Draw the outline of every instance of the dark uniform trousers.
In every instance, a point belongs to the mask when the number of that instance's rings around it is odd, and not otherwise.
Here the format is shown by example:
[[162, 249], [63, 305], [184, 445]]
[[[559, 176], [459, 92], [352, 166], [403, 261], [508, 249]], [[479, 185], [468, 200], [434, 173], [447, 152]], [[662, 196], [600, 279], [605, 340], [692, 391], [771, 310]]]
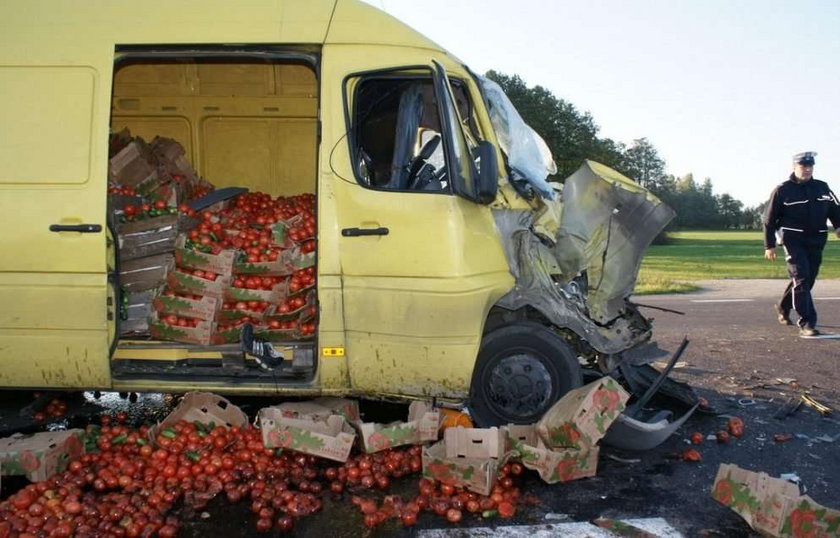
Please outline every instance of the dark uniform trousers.
[[791, 279], [787, 286], [779, 304], [784, 312], [788, 312], [792, 309], [796, 311], [800, 318], [798, 325], [815, 327], [817, 323], [817, 313], [813, 303], [811, 292], [817, 278], [822, 259], [823, 245], [818, 245], [784, 244], [788, 273]]

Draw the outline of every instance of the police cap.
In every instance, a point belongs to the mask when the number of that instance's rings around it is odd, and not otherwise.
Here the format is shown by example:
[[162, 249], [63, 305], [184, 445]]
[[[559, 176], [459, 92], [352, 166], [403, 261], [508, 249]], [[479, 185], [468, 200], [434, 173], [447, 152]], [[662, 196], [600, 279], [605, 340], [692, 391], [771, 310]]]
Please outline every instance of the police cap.
[[815, 165], [815, 157], [818, 153], [809, 151], [805, 152], [798, 153], [793, 156], [793, 162], [798, 164], [809, 165]]

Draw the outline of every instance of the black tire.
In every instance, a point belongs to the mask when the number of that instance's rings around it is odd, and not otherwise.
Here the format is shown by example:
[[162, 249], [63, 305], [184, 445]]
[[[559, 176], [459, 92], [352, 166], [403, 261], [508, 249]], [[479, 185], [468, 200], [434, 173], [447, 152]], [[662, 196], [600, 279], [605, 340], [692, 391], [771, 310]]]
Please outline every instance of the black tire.
[[496, 329], [483, 337], [471, 383], [469, 403], [469, 409], [474, 420], [481, 427], [499, 426], [510, 423], [529, 424], [536, 422], [565, 392], [583, 385], [582, 373], [574, 352], [564, 340], [550, 329], [536, 322], [523, 321]]

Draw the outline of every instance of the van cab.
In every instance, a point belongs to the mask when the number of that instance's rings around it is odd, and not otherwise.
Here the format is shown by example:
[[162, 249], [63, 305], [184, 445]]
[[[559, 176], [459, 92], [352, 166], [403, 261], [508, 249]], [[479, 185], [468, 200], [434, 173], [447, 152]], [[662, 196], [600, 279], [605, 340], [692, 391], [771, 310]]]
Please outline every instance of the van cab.
[[[356, 395], [384, 399], [434, 398], [448, 404], [467, 404], [480, 424], [531, 423], [565, 392], [582, 383], [582, 367], [592, 367], [651, 338], [650, 323], [628, 301], [644, 249], [673, 213], [637, 184], [602, 165], [588, 161], [562, 185], [523, 181], [514, 162], [518, 152], [510, 137], [532, 135], [512, 129], [515, 110], [464, 63], [404, 24], [359, 0], [128, 1], [9, 0], [0, 4], [0, 230], [0, 387], [11, 388], [182, 392], [192, 390], [245, 394]], [[198, 173], [218, 189], [239, 187], [277, 197], [313, 193], [316, 205], [317, 328], [313, 337], [275, 343], [287, 360], [272, 372], [257, 368], [237, 343], [198, 345], [121, 334], [119, 306], [122, 300], [116, 232], [108, 226], [117, 210], [108, 204], [109, 139], [124, 128], [147, 141], [160, 136], [178, 141]]]

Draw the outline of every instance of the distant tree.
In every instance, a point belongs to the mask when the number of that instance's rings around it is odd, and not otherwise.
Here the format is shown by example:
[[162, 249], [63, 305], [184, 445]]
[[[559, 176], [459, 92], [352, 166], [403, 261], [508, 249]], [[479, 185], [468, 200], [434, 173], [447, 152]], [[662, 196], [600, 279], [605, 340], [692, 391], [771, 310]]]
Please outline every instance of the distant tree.
[[720, 218], [721, 223], [724, 228], [738, 228], [742, 226], [742, 213], [743, 203], [732, 198], [729, 194], [725, 193], [715, 197], [717, 204], [717, 212]]
[[647, 188], [655, 188], [662, 180], [665, 176], [665, 161], [660, 158], [656, 149], [646, 138], [640, 138], [634, 140], [632, 145], [626, 149], [620, 162], [623, 173], [643, 186]]
[[532, 127], [546, 142], [550, 149], [558, 168], [555, 179], [565, 178], [576, 170], [585, 159], [594, 159], [614, 168], [619, 163], [624, 147], [609, 139], [598, 139], [597, 134], [599, 129], [590, 113], [580, 113], [573, 104], [555, 96], [548, 90], [540, 86], [528, 87], [518, 75], [509, 76], [492, 70], [487, 72], [486, 76], [500, 85], [526, 123]]
[[508, 75], [490, 70], [485, 75], [500, 85], [524, 120], [545, 140], [557, 165], [558, 171], [550, 180], [561, 181], [577, 170], [585, 159], [593, 159], [619, 171], [648, 189], [676, 211], [676, 218], [669, 224], [669, 228], [696, 228], [735, 227], [760, 228], [763, 206], [744, 209], [743, 204], [726, 193], [715, 197], [710, 177], [698, 184], [691, 173], [679, 177], [665, 174], [665, 160], [660, 157], [654, 145], [645, 137], [635, 139], [629, 147], [611, 139], [598, 137], [599, 127], [590, 113], [580, 111], [571, 103], [554, 95], [542, 86], [529, 87], [518, 75]]

